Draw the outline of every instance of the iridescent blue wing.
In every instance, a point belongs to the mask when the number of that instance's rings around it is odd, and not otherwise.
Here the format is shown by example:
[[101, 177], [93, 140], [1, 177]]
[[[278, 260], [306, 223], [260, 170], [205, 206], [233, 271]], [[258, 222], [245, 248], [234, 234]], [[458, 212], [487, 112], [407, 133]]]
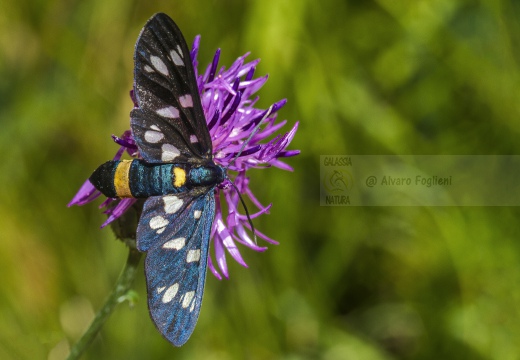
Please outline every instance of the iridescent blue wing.
[[135, 64], [134, 81], [134, 93], [138, 107], [131, 111], [131, 128], [142, 157], [148, 162], [156, 163], [161, 162], [202, 162], [202, 159], [211, 159], [212, 144], [202, 107], [190, 53], [183, 36], [176, 24], [166, 14], [158, 13], [149, 20], [141, 31], [135, 47], [134, 60]]
[[151, 316], [156, 326], [163, 336], [176, 346], [181, 346], [187, 341], [194, 329], [198, 318], [203, 295], [207, 263], [208, 249], [212, 224], [215, 216], [215, 206], [214, 191], [211, 190], [201, 196], [193, 198], [188, 194], [169, 195], [152, 197], [146, 200], [137, 231], [137, 246], [140, 251], [147, 251], [145, 270], [148, 294], [148, 305]]

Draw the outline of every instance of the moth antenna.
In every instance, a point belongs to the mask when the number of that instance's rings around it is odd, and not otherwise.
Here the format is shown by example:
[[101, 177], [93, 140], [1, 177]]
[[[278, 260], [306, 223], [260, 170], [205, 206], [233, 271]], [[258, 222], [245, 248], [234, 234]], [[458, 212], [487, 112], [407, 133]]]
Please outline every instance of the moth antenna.
[[[273, 105], [271, 105], [262, 118], [245, 141], [243, 143], [239, 151], [225, 169], [226, 170], [232, 165], [233, 165], [236, 160], [242, 153], [249, 142], [259, 129], [260, 126], [267, 117], [271, 115], [273, 109]], [[254, 243], [257, 244], [257, 239], [254, 226], [249, 214], [247, 207], [238, 189], [234, 183], [228, 178], [230, 182], [235, 189], [243, 206], [250, 226], [252, 230]]]
[[231, 183], [232, 185], [235, 189], [244, 208], [249, 224], [251, 227], [251, 231], [252, 229], [254, 243], [257, 245], [257, 239], [254, 226], [251, 218], [250, 217], [247, 207], [238, 189], [234, 183], [230, 180], [228, 179]]

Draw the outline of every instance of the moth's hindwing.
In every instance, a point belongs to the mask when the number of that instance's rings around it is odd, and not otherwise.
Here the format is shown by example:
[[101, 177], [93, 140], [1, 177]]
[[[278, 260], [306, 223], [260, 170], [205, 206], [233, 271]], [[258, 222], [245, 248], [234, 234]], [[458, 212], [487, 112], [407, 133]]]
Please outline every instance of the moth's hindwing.
[[195, 73], [188, 48], [181, 32], [171, 18], [160, 13], [153, 16], [144, 27], [137, 41], [134, 56], [135, 65], [134, 82], [134, 91], [138, 106], [131, 112], [131, 126], [133, 134], [142, 156], [148, 162], [180, 162], [189, 159], [193, 162], [202, 162], [202, 159], [211, 159], [212, 145], [198, 90]]
[[145, 270], [148, 294], [148, 305], [151, 316], [156, 326], [163, 336], [176, 346], [181, 346], [187, 341], [194, 329], [198, 318], [203, 295], [211, 230], [215, 214], [215, 205], [214, 192], [211, 190], [205, 194], [195, 198], [185, 194], [158, 196], [149, 198], [145, 203], [137, 232], [137, 246], [140, 251], [147, 251]]

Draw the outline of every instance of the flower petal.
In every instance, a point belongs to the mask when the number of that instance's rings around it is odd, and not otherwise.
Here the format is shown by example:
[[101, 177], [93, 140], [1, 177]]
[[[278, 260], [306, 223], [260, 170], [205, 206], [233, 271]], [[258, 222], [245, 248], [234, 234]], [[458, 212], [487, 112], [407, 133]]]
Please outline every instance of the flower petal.
[[[247, 246], [253, 250], [260, 252], [267, 250], [267, 247], [261, 247], [254, 243], [254, 242], [249, 236], [246, 231], [244, 227], [240, 225], [241, 226], [237, 226], [236, 231], [237, 235], [233, 235], [234, 238], [239, 242]], [[255, 232], [256, 234], [256, 229]]]
[[293, 167], [283, 162], [278, 160], [275, 160], [270, 163], [275, 167], [280, 168], [280, 169], [292, 172], [294, 171]]
[[224, 277], [228, 278], [228, 270], [225, 255], [224, 247], [222, 239], [220, 234], [218, 230], [220, 226], [221, 227], [225, 227], [223, 223], [221, 218], [216, 219], [217, 231], [214, 236], [214, 241], [213, 241], [215, 249], [215, 254], [217, 263]]
[[69, 207], [75, 205], [81, 206], [92, 201], [101, 195], [102, 195], [92, 184], [88, 179], [87, 179], [73, 198], [67, 205]]
[[222, 277], [219, 272], [218, 272], [213, 264], [213, 263], [212, 259], [210, 255], [208, 255], [208, 264], [207, 264], [209, 269], [212, 273], [218, 280], [222, 280]]
[[226, 230], [227, 234], [228, 235], [224, 237], [223, 242], [224, 245], [231, 256], [241, 265], [247, 268], [248, 267], [241, 255], [233, 240], [232, 236]]
[[101, 228], [105, 227], [106, 226], [119, 217], [134, 204], [137, 200], [138, 199], [131, 198], [127, 198], [129, 199], [124, 199], [120, 200], [118, 204], [107, 212], [109, 215], [107, 219], [101, 226]]

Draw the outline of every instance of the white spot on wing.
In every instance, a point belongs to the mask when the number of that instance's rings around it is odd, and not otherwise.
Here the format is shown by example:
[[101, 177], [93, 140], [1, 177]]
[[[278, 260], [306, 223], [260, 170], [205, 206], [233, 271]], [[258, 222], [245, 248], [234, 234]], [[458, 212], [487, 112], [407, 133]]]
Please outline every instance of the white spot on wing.
[[152, 55], [151, 57], [150, 55], [150, 60], [154, 68], [161, 73], [166, 76], [168, 76], [169, 73], [167, 68], [163, 61], [158, 57]]
[[159, 229], [155, 232], [158, 234], [161, 234], [163, 231], [164, 233], [165, 227], [163, 227]]
[[154, 216], [150, 221], [150, 227], [153, 229], [157, 229], [165, 226], [168, 224], [168, 220], [167, 220], [161, 216]]
[[179, 288], [179, 284], [177, 283], [175, 283], [175, 284], [169, 287], [164, 294], [162, 298], [162, 302], [164, 303], [168, 303], [169, 302], [174, 298], [177, 293]]
[[160, 293], [164, 291], [165, 287], [158, 287], [157, 289], [157, 293]]
[[181, 96], [180, 95], [179, 99], [181, 106], [185, 108], [189, 107], [193, 107], [193, 103], [192, 96], [189, 94], [185, 94], [187, 95]]
[[200, 249], [195, 249], [197, 250], [189, 250], [187, 255], [186, 262], [188, 263], [192, 262], [196, 262], [200, 260], [200, 253], [201, 255]]
[[161, 157], [162, 161], [169, 162], [173, 160], [180, 155], [180, 151], [174, 146], [170, 144], [164, 144], [162, 147], [162, 153]]
[[194, 296], [195, 292], [196, 291], [189, 291], [184, 294], [182, 302], [182, 306], [183, 308], [187, 308], [190, 304]]
[[194, 214], [194, 218], [196, 219], [199, 219], [201, 215], [201, 211], [199, 210], [195, 210], [193, 216]]
[[150, 143], [157, 143], [163, 139], [164, 137], [164, 136], [161, 132], [152, 130], [147, 130], [149, 131], [146, 131], [144, 136], [146, 141]]
[[145, 65], [144, 68], [145, 71], [150, 73], [156, 71], [148, 65]]
[[193, 301], [189, 310], [191, 313], [194, 309], [195, 303], [195, 301]]
[[161, 233], [163, 232], [166, 225], [168, 225], [169, 221], [161, 216], [156, 216], [152, 218], [149, 223], [150, 228], [154, 230], [157, 230], [157, 233]]
[[183, 53], [181, 48], [179, 44], [177, 46], [177, 51], [180, 56], [183, 57]]
[[183, 248], [185, 245], [185, 239], [184, 237], [180, 237], [172, 240], [170, 240], [163, 244], [162, 248], [165, 249], [179, 250]]
[[197, 143], [198, 141], [198, 137], [197, 139], [196, 135], [190, 135], [190, 142], [193, 143]]
[[156, 125], [152, 125], [149, 127], [153, 130], [157, 131], [161, 131], [159, 127]]
[[181, 208], [183, 204], [183, 200], [174, 195], [168, 195], [163, 197], [164, 207], [165, 212], [169, 214], [175, 213], [176, 212]]
[[178, 52], [175, 50], [171, 50], [170, 53], [171, 58], [175, 65], [180, 66], [184, 66], [184, 64], [181, 58], [180, 54], [182, 54], [179, 47], [178, 48], [179, 52]]
[[172, 106], [168, 106], [168, 107], [160, 109], [157, 110], [156, 113], [161, 116], [168, 118], [173, 118], [171, 119], [179, 118], [179, 112], [177, 108]]

